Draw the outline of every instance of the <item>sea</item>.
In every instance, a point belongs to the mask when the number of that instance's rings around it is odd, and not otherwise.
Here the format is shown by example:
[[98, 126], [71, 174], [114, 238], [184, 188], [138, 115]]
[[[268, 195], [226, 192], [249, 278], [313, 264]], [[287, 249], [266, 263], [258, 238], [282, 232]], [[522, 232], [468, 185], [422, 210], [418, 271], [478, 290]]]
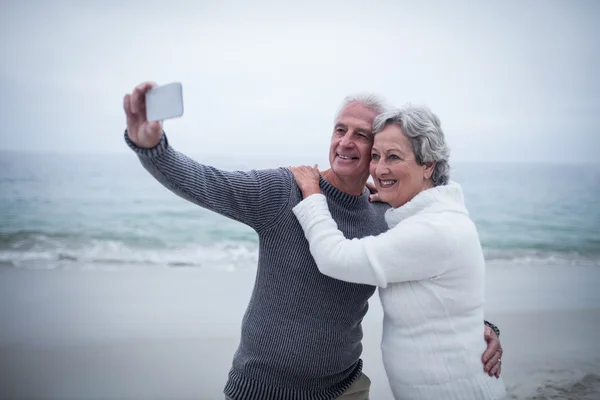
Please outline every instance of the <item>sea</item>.
[[[134, 154], [57, 154], [0, 152], [0, 267], [30, 269], [112, 269], [143, 268], [202, 268], [236, 270], [257, 268], [257, 234], [249, 227], [197, 206], [175, 195], [154, 180], [143, 168]], [[586, 264], [600, 267], [600, 164], [577, 165], [541, 164], [455, 163], [451, 178], [462, 185], [468, 209], [478, 229], [486, 259], [494, 264]], [[268, 160], [243, 160], [212, 155], [210, 164], [226, 170], [246, 170], [268, 166]], [[278, 161], [269, 166], [290, 165]]]

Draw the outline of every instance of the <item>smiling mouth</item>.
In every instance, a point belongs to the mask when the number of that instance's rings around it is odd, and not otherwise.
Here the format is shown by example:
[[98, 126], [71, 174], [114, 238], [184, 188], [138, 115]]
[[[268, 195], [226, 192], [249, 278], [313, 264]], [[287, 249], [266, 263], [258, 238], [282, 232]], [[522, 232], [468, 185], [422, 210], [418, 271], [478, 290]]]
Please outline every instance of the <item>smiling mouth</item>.
[[385, 180], [379, 179], [379, 184], [381, 187], [382, 188], [388, 188], [394, 186], [397, 182], [397, 180]]
[[358, 160], [359, 158], [357, 157], [347, 156], [339, 154], [337, 154], [338, 157], [344, 160]]

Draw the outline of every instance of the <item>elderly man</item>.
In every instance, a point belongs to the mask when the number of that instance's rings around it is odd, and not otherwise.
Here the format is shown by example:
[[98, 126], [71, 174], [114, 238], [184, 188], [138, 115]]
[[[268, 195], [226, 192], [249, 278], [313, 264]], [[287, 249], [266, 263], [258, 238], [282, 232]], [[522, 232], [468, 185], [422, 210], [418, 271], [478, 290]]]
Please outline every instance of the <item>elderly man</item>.
[[[276, 399], [320, 400], [331, 399], [369, 399], [370, 380], [362, 372], [362, 333], [361, 322], [367, 311], [369, 299], [376, 290], [373, 286], [349, 283], [330, 278], [320, 273], [312, 257], [302, 229], [292, 211], [293, 207], [302, 200], [302, 194], [288, 168], [280, 168], [242, 172], [228, 172], [198, 163], [172, 148], [159, 122], [148, 122], [145, 115], [144, 93], [156, 85], [146, 81], [124, 97], [124, 108], [127, 119], [126, 142], [138, 156], [143, 166], [162, 184], [176, 194], [200, 206], [250, 226], [257, 232], [259, 239], [259, 258], [254, 289], [242, 323], [241, 338], [224, 391], [226, 398], [235, 400]], [[385, 110], [384, 104], [373, 96], [347, 97], [336, 118], [329, 153], [330, 169], [323, 172], [320, 187], [327, 198], [331, 214], [346, 237], [353, 238], [379, 234], [387, 229], [383, 214], [389, 207], [386, 203], [370, 202], [365, 185], [369, 175], [370, 152], [373, 140], [372, 125], [374, 118]], [[483, 356], [483, 368], [491, 375], [500, 373], [499, 361], [502, 351], [497, 336], [486, 326], [487, 349]]]

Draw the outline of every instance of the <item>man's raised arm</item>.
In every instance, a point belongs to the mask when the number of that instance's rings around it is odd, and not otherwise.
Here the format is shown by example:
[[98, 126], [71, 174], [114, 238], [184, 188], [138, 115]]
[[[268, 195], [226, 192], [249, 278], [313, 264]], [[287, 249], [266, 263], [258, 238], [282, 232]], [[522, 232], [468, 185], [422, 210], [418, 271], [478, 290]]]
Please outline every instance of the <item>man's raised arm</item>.
[[125, 95], [124, 108], [127, 119], [127, 129], [125, 133], [125, 140], [131, 149], [135, 151], [144, 167], [163, 185], [179, 196], [203, 207], [248, 225], [257, 230], [264, 229], [274, 222], [287, 203], [292, 189], [293, 178], [290, 172], [284, 168], [243, 172], [231, 172], [200, 164], [174, 149], [170, 146], [159, 122], [146, 121], [144, 93], [157, 84], [148, 82], [137, 86], [132, 94]]

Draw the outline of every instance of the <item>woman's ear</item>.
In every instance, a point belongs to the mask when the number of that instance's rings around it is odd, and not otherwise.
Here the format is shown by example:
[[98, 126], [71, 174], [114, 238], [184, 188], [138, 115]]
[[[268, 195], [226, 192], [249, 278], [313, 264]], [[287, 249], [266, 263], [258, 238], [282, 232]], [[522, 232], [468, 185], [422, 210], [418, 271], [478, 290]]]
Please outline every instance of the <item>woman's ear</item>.
[[426, 162], [424, 165], [424, 179], [428, 180], [429, 179], [431, 178], [436, 165], [436, 161], [432, 161], [434, 162]]

